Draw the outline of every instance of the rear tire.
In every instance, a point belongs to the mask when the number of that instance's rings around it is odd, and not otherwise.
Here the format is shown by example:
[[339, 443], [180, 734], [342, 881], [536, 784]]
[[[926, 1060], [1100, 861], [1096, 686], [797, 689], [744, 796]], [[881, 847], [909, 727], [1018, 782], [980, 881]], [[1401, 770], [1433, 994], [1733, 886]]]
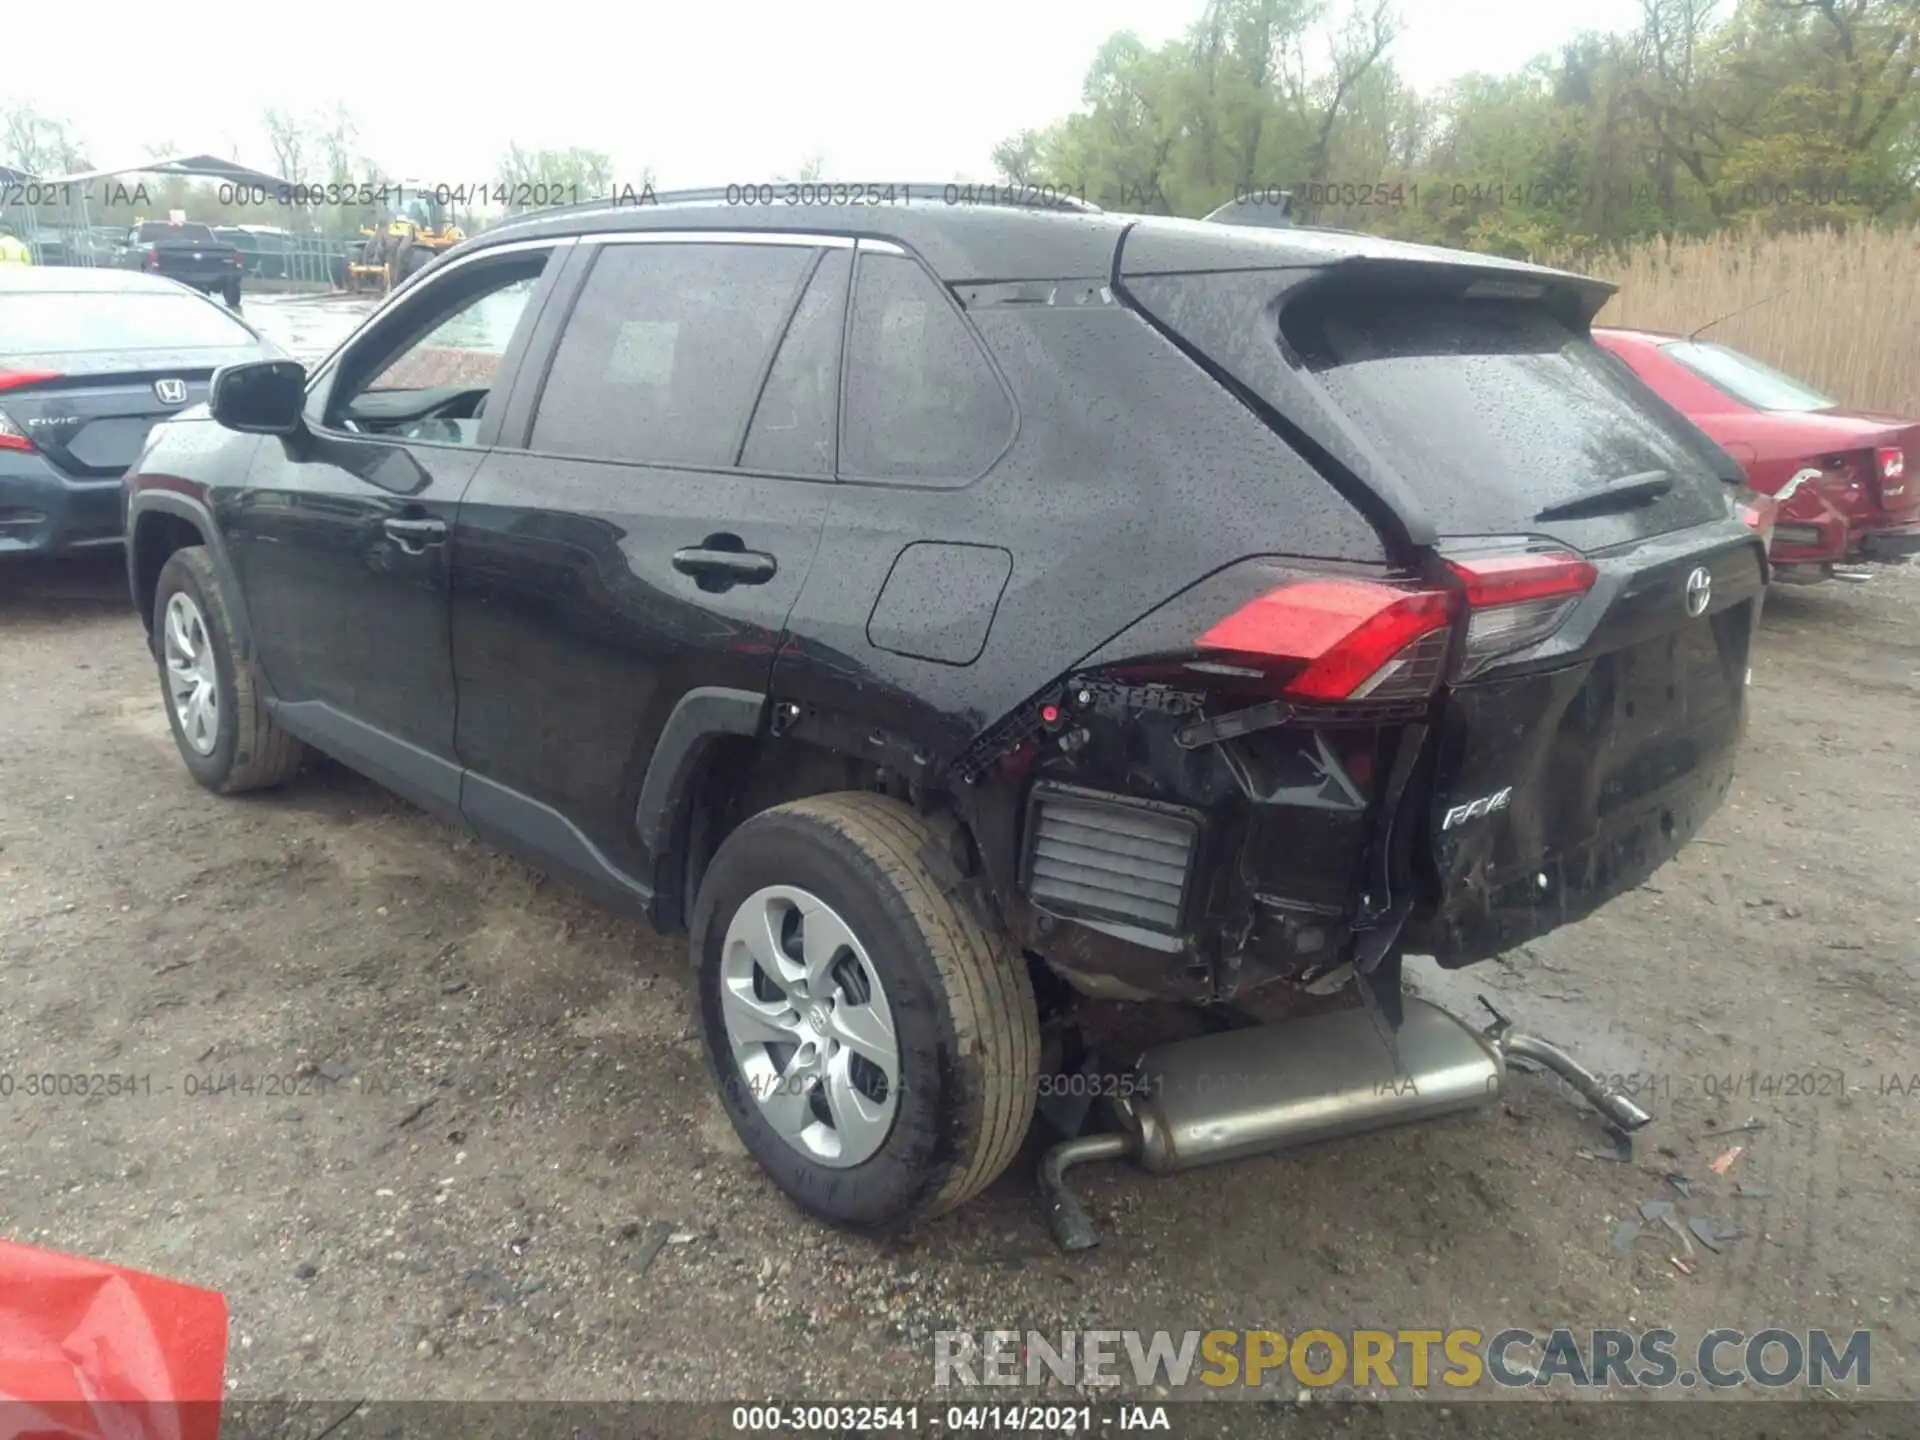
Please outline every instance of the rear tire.
[[[831, 1224], [894, 1231], [963, 1204], [991, 1183], [1016, 1156], [1031, 1122], [1041, 1059], [1037, 1008], [1023, 956], [948, 896], [919, 856], [934, 839], [924, 820], [904, 805], [877, 795], [845, 792], [784, 804], [747, 820], [720, 845], [701, 881], [691, 929], [701, 1025], [725, 1110], [750, 1153], [801, 1209]], [[787, 978], [777, 982], [744, 937], [781, 948], [770, 964]], [[890, 1046], [894, 1075], [882, 1085], [886, 1065], [868, 1057]], [[791, 1033], [795, 1044], [767, 1039]]]
[[156, 584], [152, 646], [158, 668], [164, 706], [181, 757], [194, 778], [210, 790], [228, 794], [280, 784], [297, 772], [305, 755], [304, 746], [277, 726], [267, 709], [248, 666], [238, 663], [237, 633], [211, 557], [203, 546], [179, 548], [164, 563]]
[[237, 310], [241, 308], [242, 284], [238, 278], [226, 281], [222, 291], [225, 302], [230, 309]]

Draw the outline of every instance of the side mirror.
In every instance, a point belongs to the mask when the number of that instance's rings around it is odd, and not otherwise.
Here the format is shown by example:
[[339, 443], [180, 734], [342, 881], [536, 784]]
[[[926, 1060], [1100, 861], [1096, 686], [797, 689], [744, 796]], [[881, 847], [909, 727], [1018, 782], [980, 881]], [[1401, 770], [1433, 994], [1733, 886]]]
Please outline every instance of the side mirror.
[[224, 367], [215, 371], [210, 388], [209, 407], [212, 417], [223, 426], [239, 432], [290, 435], [300, 432], [305, 398], [306, 372], [301, 364], [287, 359], [243, 363]]

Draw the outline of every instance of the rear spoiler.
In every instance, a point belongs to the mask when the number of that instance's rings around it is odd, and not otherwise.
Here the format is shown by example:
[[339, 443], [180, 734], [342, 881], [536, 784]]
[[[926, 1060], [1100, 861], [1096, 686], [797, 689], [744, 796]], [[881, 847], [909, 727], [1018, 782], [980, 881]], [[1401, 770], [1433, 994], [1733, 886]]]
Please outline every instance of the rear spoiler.
[[[1290, 357], [1278, 332], [1281, 310], [1337, 290], [1362, 288], [1368, 293], [1447, 294], [1540, 304], [1577, 332], [1585, 332], [1617, 287], [1585, 276], [1502, 259], [1335, 232], [1233, 226], [1201, 221], [1134, 224], [1122, 237], [1115, 261], [1114, 287], [1130, 305], [1283, 436], [1367, 517], [1397, 560], [1409, 564], [1440, 540], [1431, 514], [1396, 466]], [[1637, 380], [1632, 387], [1716, 473], [1730, 463], [1720, 450]], [[1197, 273], [1210, 277], [1203, 291], [1189, 282]]]
[[1202, 218], [1207, 222], [1268, 228], [1292, 228], [1295, 223], [1292, 191], [1267, 191], [1241, 196], [1220, 206]]

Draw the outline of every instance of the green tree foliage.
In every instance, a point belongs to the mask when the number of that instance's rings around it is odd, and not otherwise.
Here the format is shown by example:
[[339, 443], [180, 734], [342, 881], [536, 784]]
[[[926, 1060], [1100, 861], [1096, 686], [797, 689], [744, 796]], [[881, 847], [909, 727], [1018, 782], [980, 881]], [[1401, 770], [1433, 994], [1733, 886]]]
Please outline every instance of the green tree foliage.
[[610, 155], [576, 146], [561, 150], [524, 148], [512, 143], [497, 167], [497, 180], [510, 211], [607, 197], [614, 191], [616, 178]]
[[995, 147], [994, 164], [1012, 181], [1063, 186], [1113, 210], [1197, 215], [1249, 190], [1290, 189], [1306, 218], [1321, 223], [1516, 255], [1574, 255], [1658, 235], [1699, 234], [1756, 221], [1772, 229], [1913, 217], [1920, 170], [1920, 0], [1643, 0], [1639, 24], [1619, 34], [1585, 34], [1508, 75], [1467, 75], [1433, 96], [1415, 93], [1393, 69], [1394, 16], [1383, 0], [1352, 0], [1332, 11], [1313, 0], [1212, 0], [1184, 37], [1153, 49], [1123, 31], [1102, 44], [1088, 69], [1080, 109], [1043, 128], [1023, 131]]

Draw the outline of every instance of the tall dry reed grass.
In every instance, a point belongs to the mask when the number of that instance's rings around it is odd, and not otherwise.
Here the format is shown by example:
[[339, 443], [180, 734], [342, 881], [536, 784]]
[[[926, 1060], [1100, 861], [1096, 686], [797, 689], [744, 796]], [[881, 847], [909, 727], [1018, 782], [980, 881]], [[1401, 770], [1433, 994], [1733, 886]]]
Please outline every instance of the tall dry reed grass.
[[1646, 244], [1620, 257], [1591, 259], [1572, 266], [1621, 286], [1596, 323], [1687, 333], [1719, 316], [1754, 306], [1714, 327], [1703, 336], [1736, 347], [1807, 382], [1848, 406], [1920, 416], [1920, 228], [1858, 229], [1770, 235], [1751, 233]]

